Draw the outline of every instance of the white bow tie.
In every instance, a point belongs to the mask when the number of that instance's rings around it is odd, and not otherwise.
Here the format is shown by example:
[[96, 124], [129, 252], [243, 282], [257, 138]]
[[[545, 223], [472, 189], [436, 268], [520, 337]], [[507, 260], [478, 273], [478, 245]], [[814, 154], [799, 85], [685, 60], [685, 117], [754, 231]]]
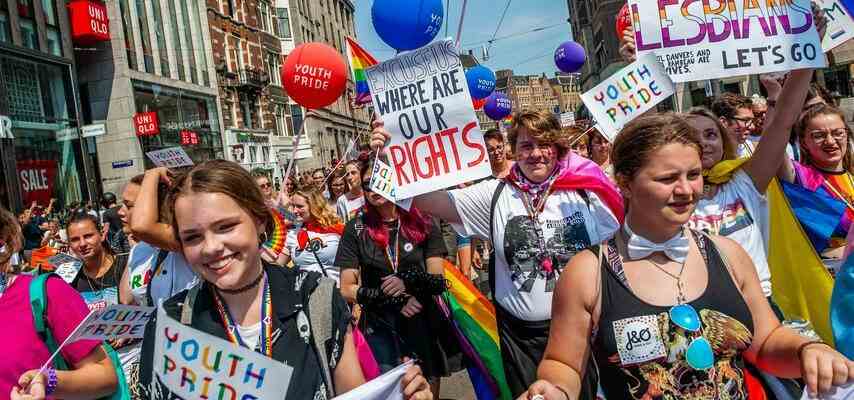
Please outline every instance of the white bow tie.
[[684, 263], [690, 248], [688, 237], [681, 232], [666, 242], [664, 243], [655, 243], [639, 235], [633, 233], [627, 224], [625, 224], [625, 230], [629, 237], [627, 245], [628, 255], [631, 260], [635, 260], [644, 258], [655, 252], [663, 252], [668, 258], [679, 263]]

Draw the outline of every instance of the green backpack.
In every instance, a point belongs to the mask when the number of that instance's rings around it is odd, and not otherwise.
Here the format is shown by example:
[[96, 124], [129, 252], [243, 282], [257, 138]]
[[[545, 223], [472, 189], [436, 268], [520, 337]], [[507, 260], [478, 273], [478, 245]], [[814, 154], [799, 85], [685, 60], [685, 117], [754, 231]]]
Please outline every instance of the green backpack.
[[[58, 347], [58, 345], [50, 329], [48, 329], [44, 316], [47, 307], [46, 284], [47, 280], [52, 274], [49, 273], [36, 276], [31, 282], [29, 289], [30, 301], [36, 333], [40, 336], [52, 355]], [[117, 386], [117, 390], [113, 395], [103, 398], [103, 400], [131, 400], [130, 392], [121, 362], [115, 350], [109, 344], [105, 343], [101, 346], [110, 359], [113, 365], [118, 382]], [[53, 360], [54, 367], [59, 370], [69, 370], [68, 364], [59, 353]]]

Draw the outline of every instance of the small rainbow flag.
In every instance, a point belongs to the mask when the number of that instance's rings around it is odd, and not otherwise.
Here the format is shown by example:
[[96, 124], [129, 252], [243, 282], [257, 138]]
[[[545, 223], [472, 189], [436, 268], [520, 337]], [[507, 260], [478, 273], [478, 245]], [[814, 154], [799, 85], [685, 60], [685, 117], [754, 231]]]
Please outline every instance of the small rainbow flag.
[[490, 400], [495, 399], [508, 400], [513, 398], [506, 381], [501, 354], [494, 306], [452, 263], [444, 262], [444, 277], [448, 283], [448, 289], [441, 297], [440, 306], [451, 321], [464, 353], [469, 361], [468, 371], [478, 400]]
[[273, 219], [274, 228], [272, 233], [268, 236], [268, 240], [262, 245], [272, 252], [277, 255], [281, 254], [284, 248], [287, 232], [287, 224], [282, 213], [275, 209], [270, 209]]
[[353, 38], [346, 37], [348, 52], [348, 56], [351, 67], [356, 88], [355, 105], [367, 104], [371, 102], [371, 98], [366, 76], [365, 69], [377, 64], [377, 60], [359, 45]]

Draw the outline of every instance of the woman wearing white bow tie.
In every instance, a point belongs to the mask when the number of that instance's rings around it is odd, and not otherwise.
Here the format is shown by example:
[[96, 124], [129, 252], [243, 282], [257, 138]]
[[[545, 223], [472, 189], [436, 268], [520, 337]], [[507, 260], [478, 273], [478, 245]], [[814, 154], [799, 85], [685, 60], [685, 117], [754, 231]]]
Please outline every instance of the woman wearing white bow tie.
[[538, 379], [519, 399], [569, 400], [578, 398], [588, 355], [596, 358], [602, 388], [609, 399], [649, 398], [746, 399], [761, 395], [762, 387], [745, 367], [748, 362], [778, 377], [804, 378], [811, 395], [854, 380], [854, 364], [824, 343], [810, 341], [780, 324], [764, 297], [756, 271], [747, 253], [736, 242], [721, 236], [712, 237], [685, 227], [703, 193], [702, 150], [694, 128], [682, 116], [666, 114], [641, 117], [627, 125], [616, 139], [612, 152], [616, 177], [627, 207], [625, 222], [613, 239], [573, 257], [561, 275], [554, 295], [550, 335], [544, 357], [538, 368]]

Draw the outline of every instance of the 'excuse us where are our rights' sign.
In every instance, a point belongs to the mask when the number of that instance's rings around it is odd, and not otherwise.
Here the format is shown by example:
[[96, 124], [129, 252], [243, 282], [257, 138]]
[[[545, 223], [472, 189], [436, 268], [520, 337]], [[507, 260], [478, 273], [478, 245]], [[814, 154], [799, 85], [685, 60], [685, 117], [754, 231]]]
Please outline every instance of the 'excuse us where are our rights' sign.
[[763, 73], [785, 71], [801, 68], [823, 68], [826, 63], [812, 14], [810, 0], [629, 0], [638, 55], [653, 53], [658, 56], [665, 70], [675, 83]]
[[476, 118], [462, 65], [452, 40], [445, 39], [416, 50], [404, 53], [368, 69], [366, 73], [374, 107], [391, 135], [387, 150], [391, 167], [395, 175], [396, 199], [405, 199], [487, 176], [491, 173], [483, 137]]

